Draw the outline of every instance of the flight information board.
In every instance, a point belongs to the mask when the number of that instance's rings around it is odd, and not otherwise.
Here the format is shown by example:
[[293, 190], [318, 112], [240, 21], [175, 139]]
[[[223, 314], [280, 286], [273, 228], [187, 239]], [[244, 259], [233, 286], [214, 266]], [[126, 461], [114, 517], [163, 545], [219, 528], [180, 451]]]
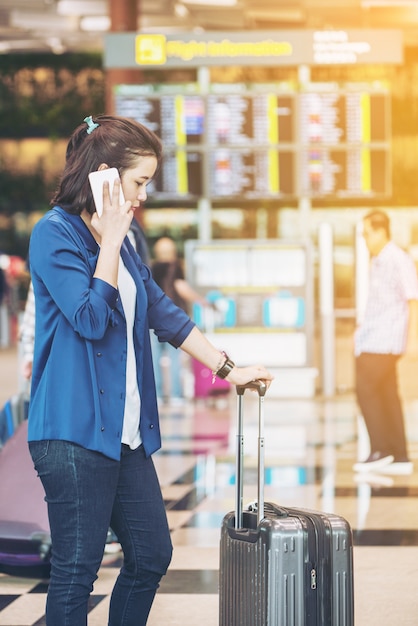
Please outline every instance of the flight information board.
[[173, 150], [165, 149], [161, 170], [156, 178], [146, 187], [150, 197], [156, 197], [160, 199], [174, 199], [181, 197], [185, 199], [199, 197], [202, 192], [203, 164], [203, 157], [201, 152], [181, 150], [182, 149]]
[[129, 91], [127, 95], [120, 94], [116, 96], [116, 109], [118, 115], [135, 119], [139, 121], [155, 132], [162, 140], [165, 146], [172, 147], [198, 144], [203, 141], [205, 112], [204, 98], [200, 96], [176, 94], [152, 95], [139, 95], [133, 96]]
[[295, 110], [295, 98], [272, 93], [258, 94], [242, 94], [236, 93], [227, 95], [209, 95], [207, 99], [207, 128], [208, 144], [212, 146], [222, 144], [251, 146], [252, 145], [275, 145], [282, 142], [293, 143], [296, 139], [294, 130]]
[[149, 192], [156, 198], [193, 199], [203, 196], [214, 199], [240, 200], [296, 198], [302, 196], [327, 199], [346, 198], [388, 197], [391, 191], [390, 130], [390, 94], [383, 85], [353, 84], [342, 87], [332, 83], [311, 84], [301, 92], [291, 83], [258, 84], [210, 85], [209, 93], [201, 94], [196, 83], [181, 85], [158, 85], [118, 86], [115, 93], [116, 113], [140, 121], [153, 130], [163, 140], [165, 155], [162, 170]]
[[341, 149], [312, 148], [301, 153], [301, 194], [311, 196], [347, 198], [386, 195], [389, 176], [389, 159], [387, 153], [384, 149], [372, 149], [360, 146]]
[[297, 192], [295, 177], [295, 152], [288, 150], [250, 148], [234, 149], [226, 147], [216, 149], [209, 153], [210, 187], [213, 198], [238, 197], [249, 199], [254, 198], [268, 198], [282, 196], [296, 196]]
[[296, 98], [292, 95], [270, 92], [242, 92], [222, 93], [222, 89], [219, 85], [220, 93], [211, 93], [206, 99], [207, 125], [206, 144], [208, 149], [209, 181], [210, 192], [213, 198], [240, 198], [244, 199], [289, 197], [297, 195], [295, 151], [294, 146], [296, 139], [295, 121], [296, 117]]
[[351, 91], [330, 90], [330, 86], [326, 85], [324, 91], [301, 93], [299, 99], [300, 107], [298, 121], [300, 142], [302, 146], [300, 154], [300, 190], [303, 195], [315, 197], [332, 197], [343, 198], [388, 196], [390, 192], [389, 125], [389, 101], [387, 93], [374, 93], [358, 87]]
[[388, 108], [389, 102], [386, 94], [375, 94], [363, 91], [342, 93], [337, 91], [329, 92], [303, 93], [299, 95], [300, 109], [298, 121], [299, 133], [302, 143], [321, 143], [325, 144], [358, 143], [376, 143], [388, 141]]

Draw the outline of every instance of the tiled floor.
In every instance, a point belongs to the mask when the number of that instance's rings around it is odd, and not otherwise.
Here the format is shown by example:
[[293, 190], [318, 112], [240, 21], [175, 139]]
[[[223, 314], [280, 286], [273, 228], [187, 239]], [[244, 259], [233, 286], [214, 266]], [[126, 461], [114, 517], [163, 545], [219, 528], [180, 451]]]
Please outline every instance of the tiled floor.
[[[358, 455], [357, 426], [357, 410], [352, 393], [347, 392], [328, 400], [322, 398], [285, 400], [266, 397], [266, 499], [285, 505], [295, 505], [337, 512], [349, 520], [354, 532], [355, 600], [356, 626], [418, 626], [418, 406], [411, 393], [405, 400], [410, 451], [416, 468], [411, 476], [390, 477], [386, 485], [356, 482], [351, 468]], [[163, 407], [161, 413], [163, 448], [155, 457], [165, 499], [175, 549], [172, 565], [162, 584], [151, 613], [148, 626], [216, 626], [218, 622], [218, 552], [220, 522], [224, 514], [233, 508], [236, 399], [232, 396], [214, 406], [201, 401], [188, 403], [183, 407]], [[0, 575], [0, 626], [43, 626], [47, 581]], [[110, 590], [118, 570], [118, 554], [115, 559], [103, 565], [91, 599], [89, 626], [106, 626]], [[256, 495], [256, 398], [248, 394], [245, 410], [247, 463], [245, 501], [254, 500]], [[11, 350], [0, 353], [0, 400], [4, 401], [14, 384], [13, 364], [15, 356]], [[415, 366], [408, 371], [411, 378], [415, 376]]]

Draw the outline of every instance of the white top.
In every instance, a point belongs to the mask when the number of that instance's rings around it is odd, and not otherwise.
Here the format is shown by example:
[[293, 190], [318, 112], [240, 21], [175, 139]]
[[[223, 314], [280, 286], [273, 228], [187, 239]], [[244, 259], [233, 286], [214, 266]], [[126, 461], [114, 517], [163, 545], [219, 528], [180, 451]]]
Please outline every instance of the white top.
[[371, 260], [369, 291], [363, 320], [355, 334], [355, 356], [362, 353], [389, 354], [399, 355], [405, 352], [408, 332], [408, 300], [418, 300], [418, 282], [417, 273], [414, 262], [411, 256], [392, 242], [388, 242], [378, 255]]
[[118, 288], [125, 315], [127, 332], [127, 353], [126, 376], [126, 391], [125, 406], [122, 435], [122, 443], [126, 444], [132, 449], [136, 449], [141, 443], [139, 429], [141, 401], [137, 381], [136, 361], [133, 338], [133, 332], [136, 302], [136, 287], [133, 279], [120, 257], [118, 275]]

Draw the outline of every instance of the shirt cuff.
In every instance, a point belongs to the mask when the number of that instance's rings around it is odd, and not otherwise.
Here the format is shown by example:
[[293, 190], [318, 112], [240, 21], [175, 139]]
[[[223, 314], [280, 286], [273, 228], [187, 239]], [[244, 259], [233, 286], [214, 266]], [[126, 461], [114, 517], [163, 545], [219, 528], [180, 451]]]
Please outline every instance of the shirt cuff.
[[102, 279], [93, 277], [91, 285], [92, 289], [106, 301], [112, 310], [116, 308], [116, 305], [119, 298], [119, 291], [108, 283]]

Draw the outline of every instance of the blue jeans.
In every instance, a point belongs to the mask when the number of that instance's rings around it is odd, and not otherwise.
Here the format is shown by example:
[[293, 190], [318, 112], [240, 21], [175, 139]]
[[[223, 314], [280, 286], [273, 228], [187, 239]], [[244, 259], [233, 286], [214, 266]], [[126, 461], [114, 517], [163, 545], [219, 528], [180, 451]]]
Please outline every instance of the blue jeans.
[[134, 450], [122, 445], [120, 462], [66, 441], [30, 441], [30, 452], [46, 494], [52, 542], [51, 575], [47, 599], [46, 622], [48, 626], [86, 626], [88, 601], [102, 559], [108, 528], [112, 527], [123, 549], [124, 562], [112, 592], [108, 626], [144, 626], [161, 578], [166, 572], [171, 559], [172, 547], [163, 499], [152, 459], [146, 458], [142, 446]]

